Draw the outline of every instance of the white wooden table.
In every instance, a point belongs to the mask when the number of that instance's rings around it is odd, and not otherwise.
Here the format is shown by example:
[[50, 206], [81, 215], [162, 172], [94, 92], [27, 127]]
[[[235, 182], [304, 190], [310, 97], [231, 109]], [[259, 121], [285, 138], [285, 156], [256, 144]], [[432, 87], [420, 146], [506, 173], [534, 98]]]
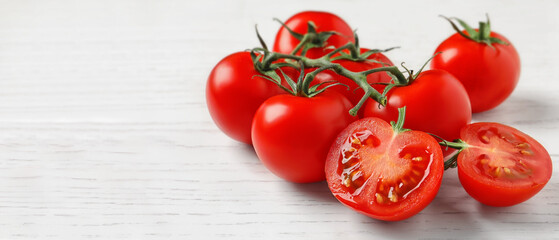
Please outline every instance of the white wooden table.
[[[2, 1], [0, 5], [0, 239], [396, 239], [409, 238], [542, 239], [559, 238], [559, 80], [559, 18], [557, 1], [437, 1], [396, 3], [364, 1], [279, 1], [263, 3], [259, 1], [128, 1]], [[552, 179], [537, 196], [522, 204], [507, 208], [486, 207], [471, 199], [461, 187], [454, 170], [446, 171], [440, 192], [432, 204], [415, 217], [402, 222], [386, 223], [362, 216], [339, 204], [331, 195], [325, 183], [293, 184], [280, 180], [264, 168], [250, 147], [229, 139], [218, 130], [211, 120], [205, 106], [204, 89], [207, 76], [212, 67], [226, 54], [258, 46], [253, 27], [256, 23], [270, 46], [279, 25], [272, 18], [286, 19], [296, 12], [308, 9], [327, 10], [338, 14], [359, 31], [362, 46], [373, 48], [402, 47], [387, 54], [395, 62], [403, 62], [416, 69], [431, 55], [437, 45], [454, 31], [438, 15], [458, 16], [472, 23], [482, 20], [486, 12], [491, 15], [494, 29], [505, 35], [517, 46], [522, 60], [522, 77], [516, 90], [506, 102], [494, 110], [474, 116], [474, 121], [495, 121], [514, 126], [539, 140], [551, 154], [555, 166]]]

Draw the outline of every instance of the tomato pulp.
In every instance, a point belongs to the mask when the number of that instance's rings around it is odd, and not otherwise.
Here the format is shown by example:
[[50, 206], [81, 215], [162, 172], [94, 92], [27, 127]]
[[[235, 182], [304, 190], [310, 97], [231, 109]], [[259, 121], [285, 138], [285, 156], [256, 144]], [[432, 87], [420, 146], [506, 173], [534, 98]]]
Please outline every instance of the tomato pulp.
[[416, 214], [426, 207], [435, 197], [441, 184], [443, 172], [443, 155], [437, 141], [427, 134], [419, 131], [411, 131], [395, 132], [388, 122], [378, 118], [365, 118], [351, 124], [339, 135], [330, 149], [325, 166], [326, 175], [329, 187], [334, 196], [345, 205], [359, 212], [376, 219], [391, 221], [403, 220]]
[[527, 200], [540, 191], [551, 178], [552, 170], [551, 158], [543, 146], [534, 139], [518, 130], [511, 127], [496, 123], [474, 123], [461, 130], [461, 138], [468, 146], [458, 156], [457, 162], [458, 166], [458, 176], [463, 187], [472, 197], [482, 203], [492, 206], [511, 206]]

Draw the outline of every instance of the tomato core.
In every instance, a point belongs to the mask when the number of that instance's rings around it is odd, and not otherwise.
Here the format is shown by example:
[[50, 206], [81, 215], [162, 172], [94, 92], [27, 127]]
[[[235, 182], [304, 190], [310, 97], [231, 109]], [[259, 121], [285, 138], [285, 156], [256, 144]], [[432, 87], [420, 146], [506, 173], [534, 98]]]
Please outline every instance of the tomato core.
[[[393, 153], [387, 151], [387, 148], [379, 148], [381, 141], [369, 130], [361, 130], [353, 133], [345, 142], [340, 150], [338, 173], [340, 177], [341, 185], [345, 186], [350, 194], [359, 194], [367, 181], [374, 181], [371, 179], [376, 179], [374, 200], [379, 204], [393, 204], [405, 198], [413, 191], [418, 188], [429, 173], [429, 168], [432, 161], [433, 154], [423, 146], [416, 146], [414, 145], [406, 146], [398, 150], [397, 157], [392, 157]], [[390, 143], [388, 149], [390, 149]]]

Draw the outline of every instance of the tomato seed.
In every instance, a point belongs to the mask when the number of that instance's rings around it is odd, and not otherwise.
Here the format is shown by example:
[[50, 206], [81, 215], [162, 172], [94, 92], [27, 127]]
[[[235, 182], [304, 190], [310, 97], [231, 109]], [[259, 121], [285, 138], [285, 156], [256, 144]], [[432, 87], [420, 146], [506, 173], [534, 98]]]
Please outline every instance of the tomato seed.
[[520, 153], [524, 155], [529, 155], [527, 156], [533, 155], [533, 152], [529, 150], [521, 150]]
[[530, 148], [529, 144], [524, 142], [525, 143], [523, 143], [518, 144], [514, 147], [522, 149], [526, 149]]
[[381, 204], [384, 203], [384, 200], [382, 196], [378, 193], [375, 194], [376, 200], [377, 202]]

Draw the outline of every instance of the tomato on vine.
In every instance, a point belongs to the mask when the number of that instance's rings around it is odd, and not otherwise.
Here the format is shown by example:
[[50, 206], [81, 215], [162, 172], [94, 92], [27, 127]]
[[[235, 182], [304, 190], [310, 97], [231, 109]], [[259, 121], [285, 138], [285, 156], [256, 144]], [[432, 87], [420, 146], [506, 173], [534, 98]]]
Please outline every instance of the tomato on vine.
[[364, 117], [377, 117], [387, 121], [395, 121], [398, 117], [398, 109], [405, 106], [407, 107], [405, 128], [422, 131], [434, 134], [446, 139], [452, 140], [459, 137], [459, 133], [461, 128], [470, 123], [472, 116], [470, 102], [467, 93], [462, 85], [454, 76], [443, 70], [432, 70], [422, 71], [418, 74], [414, 75], [411, 71], [408, 78], [398, 75], [399, 82], [386, 88], [386, 93], [387, 101], [386, 106], [382, 106], [371, 99], [368, 100], [364, 108]]
[[461, 139], [454, 142], [442, 141], [441, 145], [459, 149], [459, 153], [446, 163], [446, 167], [457, 167], [460, 181], [467, 193], [475, 199], [484, 204], [498, 207], [515, 205], [528, 200], [540, 191], [550, 179], [552, 174], [552, 164], [550, 156], [543, 146], [530, 136], [514, 128], [497, 123], [479, 122], [467, 126], [462, 129], [460, 135]]
[[473, 113], [486, 111], [494, 108], [499, 105], [508, 98], [515, 88], [518, 82], [520, 74], [520, 58], [515, 48], [507, 38], [495, 32], [491, 31], [489, 19], [485, 22], [480, 22], [479, 29], [474, 29], [458, 18], [453, 18], [466, 30], [462, 31], [450, 19], [446, 18], [457, 32], [441, 43], [434, 52], [443, 52], [433, 58], [430, 68], [446, 70], [457, 78], [464, 86], [469, 96]]
[[262, 163], [274, 174], [288, 181], [300, 183], [316, 182], [325, 180], [324, 164], [328, 150], [338, 133], [357, 118], [348, 114], [353, 105], [344, 96], [334, 92], [324, 92], [325, 88], [318, 90], [318, 84], [310, 88], [310, 77], [305, 82], [301, 77], [294, 87], [292, 94], [284, 94], [275, 96], [265, 101], [259, 108], [254, 117], [252, 125], [252, 138], [255, 151]]
[[396, 221], [408, 218], [416, 214], [426, 207], [435, 197], [441, 184], [443, 172], [443, 154], [436, 140], [424, 132], [402, 129], [405, 110], [400, 110], [401, 114], [397, 123], [392, 122], [392, 126], [382, 119], [376, 118], [365, 118], [352, 123], [339, 135], [329, 151], [325, 167], [328, 185], [332, 193], [340, 202], [354, 210], [373, 218], [388, 221]]
[[[360, 48], [359, 51], [360, 55], [352, 57], [345, 51], [340, 54], [335, 54], [333, 57], [332, 63], [340, 64], [344, 68], [350, 71], [359, 72], [386, 66], [392, 66], [393, 64], [390, 59], [383, 54], [381, 50], [372, 50], [365, 48]], [[330, 88], [330, 91], [335, 91], [347, 97], [354, 105], [358, 103], [363, 96], [364, 92], [354, 81], [344, 76], [340, 75], [331, 70], [322, 72], [316, 76], [316, 82], [326, 82], [335, 81], [344, 84]], [[367, 75], [366, 81], [379, 91], [381, 91], [384, 87], [380, 85], [374, 85], [378, 83], [390, 83], [392, 79], [386, 72], [378, 72]]]
[[330, 52], [335, 48], [341, 47], [349, 42], [355, 42], [353, 31], [347, 23], [337, 15], [328, 12], [314, 11], [305, 11], [296, 14], [288, 19], [277, 32], [273, 48], [274, 52], [286, 54], [294, 54], [308, 57], [314, 59], [319, 58]]
[[[206, 88], [206, 101], [209, 112], [216, 125], [227, 135], [235, 140], [243, 142], [247, 144], [251, 144], [251, 135], [250, 131], [253, 117], [257, 109], [266, 99], [279, 94], [284, 93], [279, 87], [263, 78], [261, 73], [255, 69], [253, 61], [254, 60], [249, 52], [236, 52], [222, 59], [213, 69], [208, 78]], [[288, 68], [285, 72], [290, 72]]]

